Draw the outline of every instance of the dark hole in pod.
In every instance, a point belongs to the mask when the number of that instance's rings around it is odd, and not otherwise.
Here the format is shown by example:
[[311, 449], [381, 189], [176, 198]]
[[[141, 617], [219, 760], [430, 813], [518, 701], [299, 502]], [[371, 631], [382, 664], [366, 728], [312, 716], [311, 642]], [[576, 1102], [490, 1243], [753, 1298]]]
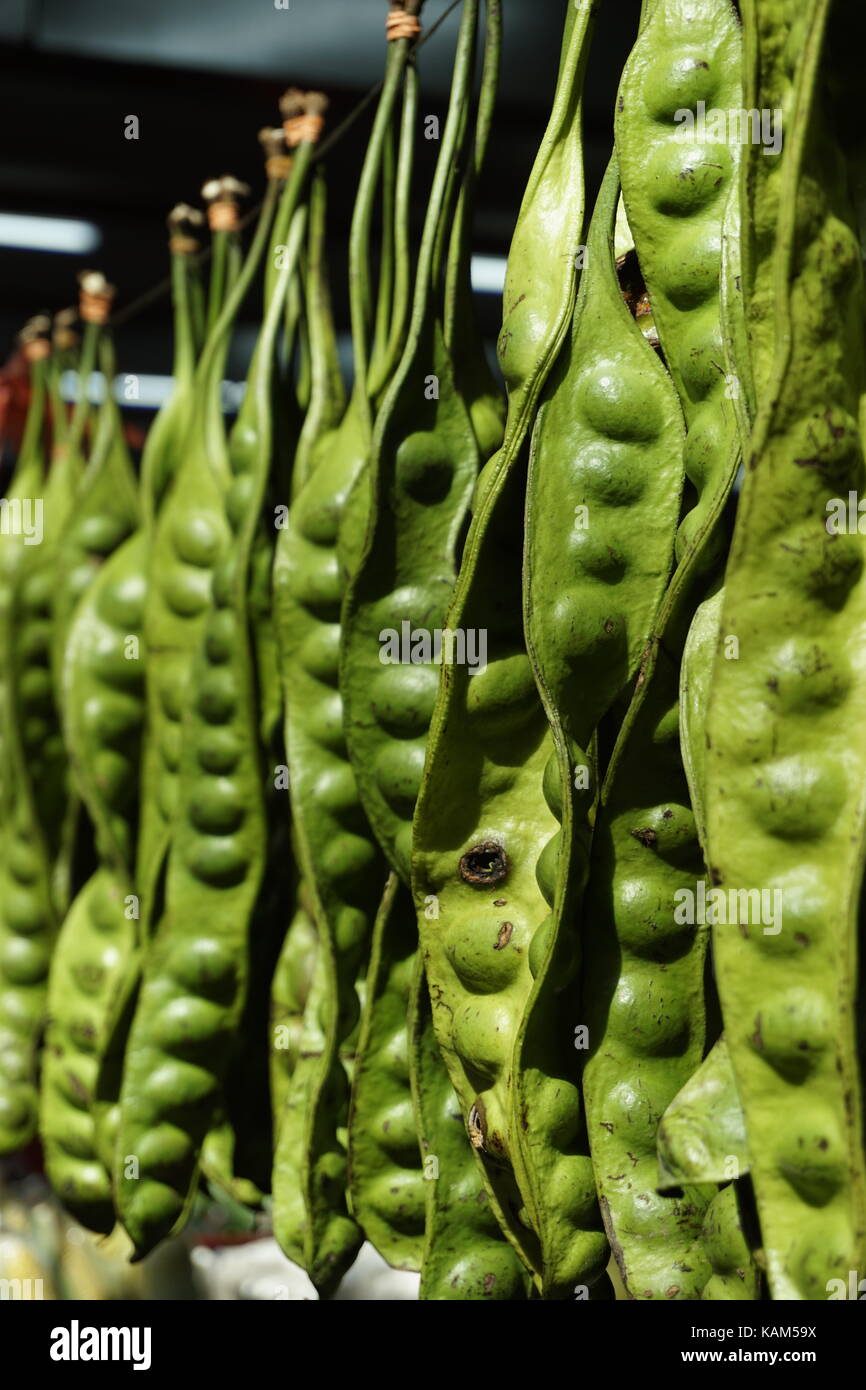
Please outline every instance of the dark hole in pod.
[[486, 1146], [486, 1114], [483, 1102], [478, 1097], [471, 1107], [467, 1119], [467, 1133], [473, 1147], [478, 1150], [484, 1151]]
[[632, 249], [617, 259], [616, 268], [622, 297], [632, 316], [657, 354], [663, 358], [659, 338], [654, 323], [652, 304], [638, 259], [636, 251]]
[[502, 845], [494, 841], [480, 842], [471, 848], [462, 856], [459, 866], [460, 875], [463, 881], [475, 887], [483, 887], [499, 883], [506, 877], [509, 868], [507, 856]]

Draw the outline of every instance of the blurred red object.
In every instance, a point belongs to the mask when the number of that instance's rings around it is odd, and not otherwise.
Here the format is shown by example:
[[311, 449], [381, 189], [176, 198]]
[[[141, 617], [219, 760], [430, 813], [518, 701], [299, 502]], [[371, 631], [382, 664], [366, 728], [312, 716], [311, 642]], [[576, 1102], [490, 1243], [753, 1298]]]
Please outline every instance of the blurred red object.
[[0, 447], [4, 455], [9, 454], [14, 458], [17, 454], [23, 431], [30, 399], [30, 387], [28, 365], [23, 351], [17, 346], [0, 371]]
[[[13, 465], [19, 451], [31, 395], [28, 365], [25, 355], [20, 347], [16, 347], [0, 370], [0, 496], [5, 489], [6, 473]], [[130, 422], [127, 418], [124, 422], [124, 434], [130, 448], [135, 452], [140, 452], [145, 442], [147, 431], [143, 425]], [[50, 403], [47, 407], [48, 421], [50, 425]]]

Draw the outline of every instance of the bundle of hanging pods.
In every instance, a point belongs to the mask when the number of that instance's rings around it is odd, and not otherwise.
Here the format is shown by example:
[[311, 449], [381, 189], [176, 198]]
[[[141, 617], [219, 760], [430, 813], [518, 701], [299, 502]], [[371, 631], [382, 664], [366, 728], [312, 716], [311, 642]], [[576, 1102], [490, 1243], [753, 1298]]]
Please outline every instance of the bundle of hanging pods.
[[[80, 338], [66, 313], [24, 329], [31, 402], [14, 472], [0, 507], [0, 1154], [41, 1139], [46, 1175], [65, 1208], [95, 1233], [124, 1228], [135, 1259], [183, 1228], [201, 1188], [262, 1213], [284, 1251], [328, 1298], [367, 1239], [393, 1267], [419, 1272], [422, 1299], [798, 1300], [846, 1297], [850, 1271], [866, 1268], [857, 945], [866, 832], [866, 572], [860, 494], [866, 497], [862, 162], [841, 130], [850, 103], [846, 0], [646, 0], [610, 117], [612, 156], [590, 216], [585, 211], [581, 97], [597, 3], [569, 4], [552, 110], [520, 208], [508, 261], [496, 379], [475, 322], [470, 276], [476, 192], [494, 119], [502, 20], [500, 0], [463, 0], [451, 89], [419, 243], [409, 228], [418, 183], [420, 0], [391, 0], [385, 72], [354, 203], [348, 265], [353, 377], [346, 394], [329, 300], [324, 95], [289, 89], [279, 129], [263, 131], [267, 190], [246, 248], [236, 179], [205, 184], [211, 251], [205, 284], [201, 213], [182, 204], [170, 216], [174, 383], [134, 468], [112, 392], [91, 406], [85, 386], [95, 368], [112, 380], [111, 288], [97, 272], [81, 276]], [[237, 417], [227, 424], [219, 392], [238, 311], [258, 277], [262, 321]], [[82, 383], [70, 411], [60, 386], [71, 366]]]

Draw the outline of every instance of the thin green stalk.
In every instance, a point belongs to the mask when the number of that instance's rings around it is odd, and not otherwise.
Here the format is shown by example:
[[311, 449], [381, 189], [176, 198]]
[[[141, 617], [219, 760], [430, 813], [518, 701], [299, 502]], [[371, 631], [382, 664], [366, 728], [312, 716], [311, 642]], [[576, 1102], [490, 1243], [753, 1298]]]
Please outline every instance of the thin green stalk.
[[381, 245], [376, 305], [376, 315], [368, 377], [368, 394], [371, 400], [375, 400], [378, 393], [377, 382], [383, 377], [381, 360], [388, 343], [393, 312], [395, 273], [395, 214], [396, 178], [395, 155], [393, 132], [389, 128], [383, 148], [382, 185], [381, 205], [382, 209]]
[[384, 148], [411, 47], [411, 40], [401, 39], [389, 45], [384, 83], [362, 169], [351, 223], [349, 253], [349, 286], [355, 378], [354, 391], [363, 426], [368, 434], [372, 433], [372, 413], [368, 391], [369, 359], [368, 341], [373, 320], [369, 257], [370, 232], [374, 205], [384, 157]]
[[79, 364], [77, 392], [66, 441], [69, 455], [74, 458], [80, 454], [90, 411], [89, 390], [90, 380], [96, 365], [99, 343], [102, 333], [102, 326], [96, 323], [86, 322], [84, 328]]
[[419, 90], [418, 74], [413, 55], [407, 64], [404, 81], [403, 106], [399, 139], [394, 212], [394, 258], [395, 264], [394, 293], [387, 347], [379, 362], [379, 371], [371, 382], [370, 395], [375, 399], [391, 377], [402, 352], [411, 300], [412, 257], [411, 236], [411, 197], [414, 157], [415, 132], [417, 125]]
[[210, 336], [219, 318], [225, 301], [228, 275], [229, 243], [231, 233], [221, 230], [212, 232], [211, 249], [211, 271], [209, 285], [206, 326], [206, 337]]

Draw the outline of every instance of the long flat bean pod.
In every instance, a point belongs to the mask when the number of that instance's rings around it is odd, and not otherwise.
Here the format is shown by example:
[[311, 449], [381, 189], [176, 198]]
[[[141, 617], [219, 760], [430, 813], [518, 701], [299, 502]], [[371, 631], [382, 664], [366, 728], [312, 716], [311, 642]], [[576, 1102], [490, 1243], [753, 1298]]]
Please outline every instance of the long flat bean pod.
[[686, 476], [694, 491], [677, 534], [678, 573], [659, 620], [663, 629], [671, 602], [688, 581], [713, 569], [726, 549], [726, 538], [718, 523], [739, 463], [739, 446], [734, 408], [728, 398], [720, 304], [721, 240], [730, 191], [736, 182], [740, 158], [740, 133], [691, 130], [705, 107], [735, 121], [742, 101], [742, 36], [729, 0], [709, 0], [697, 7], [691, 0], [654, 0], [624, 70], [617, 101], [616, 140], [624, 200], [665, 361], [681, 396], [687, 429], [684, 461]]
[[[465, 5], [448, 115], [428, 209], [418, 266], [412, 320], [404, 354], [377, 418], [370, 460], [371, 519], [363, 555], [347, 589], [341, 617], [341, 683], [347, 743], [369, 821], [394, 870], [408, 880], [411, 845], [411, 823], [423, 767], [427, 731], [438, 682], [431, 649], [422, 663], [404, 662], [399, 656], [384, 664], [383, 633], [403, 641], [405, 627], [428, 636], [442, 629], [455, 582], [465, 518], [479, 465], [478, 448], [468, 408], [458, 389], [442, 326], [434, 253], [441, 222], [452, 214], [447, 199], [448, 181], [460, 144], [461, 124], [472, 76], [478, 9], [477, 0]], [[497, 77], [495, 66], [487, 75], [488, 84]], [[435, 378], [435, 390], [429, 390], [430, 372]]]
[[[355, 381], [349, 405], [327, 451], [293, 500], [287, 528], [279, 534], [274, 571], [275, 606], [286, 708], [286, 740], [293, 817], [301, 874], [309, 889], [318, 933], [317, 982], [310, 996], [310, 1031], [316, 1042], [306, 1047], [293, 1076], [274, 1160], [274, 1225], [281, 1248], [304, 1264], [320, 1291], [328, 1295], [353, 1259], [361, 1240], [360, 1229], [348, 1213], [345, 1194], [346, 1156], [337, 1129], [348, 1102], [347, 1078], [339, 1053], [359, 1019], [355, 981], [366, 959], [385, 874], [379, 853], [363, 811], [345, 743], [339, 687], [340, 610], [345, 586], [345, 566], [361, 549], [366, 521], [365, 493], [359, 489], [352, 509], [348, 502], [365, 469], [372, 435], [371, 367], [380, 354], [367, 348], [373, 311], [367, 281], [372, 210], [383, 167], [384, 150], [411, 50], [410, 38], [398, 37], [390, 44], [385, 79], [361, 175], [350, 236], [350, 285]], [[408, 13], [416, 15], [420, 5], [409, 4]]]
[[411, 1071], [424, 1167], [427, 1210], [419, 1297], [424, 1300], [522, 1301], [528, 1298], [531, 1286], [530, 1275], [511, 1244], [502, 1238], [502, 1219], [479, 1180], [478, 1168], [469, 1145], [460, 1104], [443, 1063], [433, 1026], [432, 1013], [422, 960], [417, 958], [410, 1019]]
[[756, 415], [727, 575], [721, 629], [739, 640], [738, 660], [717, 653], [709, 711], [706, 767], [708, 851], [712, 880], [724, 892], [758, 889], [778, 895], [774, 921], [747, 919], [713, 926], [714, 955], [726, 1034], [748, 1129], [754, 1184], [771, 1295], [777, 1299], [819, 1299], [827, 1296], [829, 1280], [863, 1267], [866, 1235], [866, 1188], [854, 1028], [856, 933], [864, 828], [862, 628], [865, 598], [861, 536], [833, 533], [827, 519], [832, 500], [863, 489], [862, 403], [866, 373], [863, 339], [864, 291], [856, 221], [833, 125], [833, 108], [819, 64], [829, 4], [743, 6], [751, 51], [757, 55], [757, 100], [781, 109], [787, 133], [773, 175], [748, 178], [746, 214], [758, 229], [757, 255], [746, 257], [745, 304], [755, 355]]
[[52, 684], [53, 611], [56, 594], [55, 565], [72, 521], [73, 510], [85, 469], [85, 446], [91, 419], [89, 392], [90, 377], [97, 364], [103, 324], [114, 292], [101, 275], [85, 272], [79, 278], [81, 287], [80, 306], [85, 325], [78, 367], [77, 400], [68, 426], [52, 444], [51, 463], [44, 493], [42, 543], [25, 551], [11, 597], [10, 622], [18, 634], [9, 673], [9, 712], [19, 732], [26, 770], [22, 772], [22, 785], [28, 785], [33, 814], [44, 839], [49, 868], [54, 912], [59, 916], [66, 912], [73, 889], [73, 862], [79, 815], [78, 799], [69, 789], [67, 760], [62, 740], [56, 687]]
[[365, 998], [353, 1080], [349, 1118], [349, 1178], [353, 1212], [369, 1240], [393, 1267], [420, 1270], [425, 1222], [425, 1193], [410, 1085], [409, 1040], [409, 1014], [418, 932], [412, 903], [395, 874], [391, 874], [377, 915], [369, 964], [365, 978]]
[[[12, 1151], [32, 1134], [37, 1119], [36, 1049], [42, 1027], [51, 952], [60, 917], [67, 906], [68, 882], [62, 869], [65, 825], [68, 821], [67, 766], [51, 676], [51, 612], [54, 589], [52, 561], [62, 537], [83, 465], [83, 446], [89, 411], [86, 386], [96, 360], [100, 331], [97, 321], [86, 324], [79, 367], [79, 394], [68, 430], [52, 453], [52, 463], [44, 493], [40, 545], [24, 546], [23, 539], [4, 596], [3, 631], [4, 686], [2, 707], [5, 745], [3, 890], [0, 896], [3, 989], [0, 993], [0, 1035], [3, 1045], [0, 1110], [3, 1114], [2, 1142]], [[33, 427], [18, 486], [29, 488], [43, 475]], [[33, 402], [38, 414], [44, 398], [38, 389]]]
[[71, 519], [54, 560], [55, 595], [52, 619], [52, 661], [56, 687], [62, 689], [66, 642], [70, 625], [77, 605], [103, 563], [137, 527], [140, 517], [137, 482], [123, 436], [122, 418], [113, 396], [114, 352], [109, 334], [105, 330], [101, 336], [99, 360], [105, 386], [105, 400], [101, 406], [90, 458], [74, 499]]
[[139, 1254], [145, 1253], [181, 1219], [191, 1199], [200, 1146], [212, 1117], [243, 1008], [248, 981], [247, 932], [264, 871], [266, 818], [247, 606], [250, 552], [263, 505], [271, 453], [270, 410], [271, 372], [284, 299], [304, 233], [305, 208], [298, 205], [314, 145], [307, 140], [300, 146], [284, 197], [298, 208], [292, 220], [287, 257], [268, 307], [248, 376], [248, 388], [228, 445], [231, 480], [225, 495], [226, 539], [213, 568], [213, 598], [202, 622], [201, 643], [191, 669], [192, 698], [182, 720], [177, 819], [167, 871], [165, 912], [146, 963], [143, 984], [127, 1048], [116, 1162], [118, 1210]]
[[[200, 246], [194, 234], [204, 220], [201, 212], [179, 203], [168, 216], [174, 332], [173, 385], [169, 395], [151, 425], [141, 458], [141, 528], [114, 554], [108, 566], [125, 592], [139, 584], [144, 592], [148, 580], [150, 548], [156, 517], [179, 464], [193, 398], [198, 347], [194, 305], [201, 288], [196, 259]], [[141, 919], [141, 893], [137, 892], [136, 941], [128, 944], [123, 982], [112, 994], [105, 1040], [98, 1053], [98, 1073], [91, 1102], [96, 1128], [96, 1144], [102, 1160], [110, 1172], [113, 1164], [113, 1144], [119, 1117], [118, 1104], [124, 1051], [140, 974], [145, 923]], [[148, 828], [158, 823], [152, 816], [161, 755], [155, 738], [148, 738], [145, 723], [137, 780], [127, 779], [126, 789], [138, 788], [138, 816], [125, 811], [119, 830], [123, 837], [133, 824], [136, 838], [131, 863], [137, 891], [139, 870], [149, 857]], [[103, 858], [126, 864], [124, 852], [110, 824], [101, 831]], [[84, 701], [73, 701], [69, 719], [82, 721], [81, 738], [99, 733], [83, 724], [88, 706]], [[77, 760], [78, 785], [90, 776], [93, 765], [87, 748]], [[143, 674], [147, 661], [141, 618], [139, 668]], [[83, 746], [73, 727], [67, 734], [74, 748]]]
[[[25, 757], [16, 716], [14, 645], [34, 634], [17, 632], [12, 622], [16, 584], [27, 555], [27, 527], [22, 524], [0, 536], [0, 807], [4, 837], [0, 849], [0, 1104], [0, 1153], [10, 1153], [27, 1141], [33, 1132], [36, 1108], [33, 1046], [41, 1021], [49, 950], [56, 925], [50, 897], [50, 863], [29, 790]], [[6, 513], [35, 522], [34, 505], [44, 490], [46, 460], [43, 439], [45, 416], [47, 363], [44, 342], [36, 332], [24, 346], [30, 369], [31, 399], [15, 473], [4, 500]]]
[[110, 1161], [113, 1114], [97, 1102], [97, 1087], [118, 1011], [138, 962], [137, 902], [133, 883], [138, 803], [140, 748], [144, 714], [144, 656], [140, 649], [144, 606], [146, 536], [139, 530], [104, 563], [79, 604], [68, 637], [64, 669], [64, 731], [76, 785], [95, 829], [95, 845], [99, 867], [79, 892], [63, 922], [49, 984], [48, 1018], [40, 1122], [49, 1177], [85, 1222], [103, 1230], [111, 1202]]
[[679, 389], [686, 421], [685, 472], [691, 486], [675, 542], [677, 564], [644, 654], [636, 689], [606, 772], [597, 819], [584, 920], [585, 961], [583, 995], [590, 1050], [583, 1077], [587, 1122], [606, 1226], [629, 1295], [640, 1298], [696, 1298], [708, 1275], [699, 1237], [706, 1192], [693, 1187], [671, 1197], [656, 1194], [656, 1130], [663, 1111], [702, 1058], [705, 1037], [704, 962], [707, 933], [699, 922], [680, 919], [675, 894], [682, 890], [695, 895], [702, 870], [698, 836], [678, 749], [679, 664], [691, 613], [710, 583], [727, 539], [721, 515], [736, 472], [740, 445], [736, 414], [726, 395], [720, 287], [722, 227], [739, 151], [737, 144], [683, 138], [683, 116], [704, 101], [735, 112], [740, 99], [740, 34], [734, 14], [723, 0], [697, 10], [676, 0], [658, 0], [649, 11], [622, 78], [615, 130], [625, 203], [665, 360]]
[[545, 1287], [568, 1294], [600, 1257], [595, 1189], [581, 1113], [575, 982], [580, 949], [576, 921], [588, 871], [595, 772], [589, 746], [592, 734], [619, 692], [636, 673], [670, 572], [682, 479], [682, 414], [673, 384], [623, 301], [615, 267], [613, 242], [619, 187], [616, 161], [611, 162], [588, 233], [585, 268], [575, 309], [573, 331], [549, 380], [534, 429], [527, 494], [524, 602], [528, 644], [556, 746], [544, 774], [545, 794], [563, 829], [543, 847], [536, 874], [550, 913], [534, 934], [528, 962], [534, 982], [517, 1045], [515, 1093], [526, 1176], [544, 1245]]
[[272, 982], [270, 1012], [271, 1038], [271, 1092], [273, 1111], [273, 1131], [276, 1138], [285, 1109], [289, 1083], [299, 1057], [304, 1012], [310, 991], [316, 955], [317, 939], [315, 925], [302, 881], [297, 888], [296, 909], [283, 942]]
[[720, 1189], [707, 1206], [702, 1229], [702, 1243], [711, 1271], [700, 1297], [705, 1301], [756, 1301], [761, 1296], [761, 1274], [752, 1257], [750, 1244], [754, 1237], [747, 1234], [748, 1226], [743, 1210], [741, 1184], [732, 1181]]
[[[212, 570], [229, 537], [222, 499], [228, 483], [220, 394], [223, 365], [234, 320], [264, 254], [280, 186], [277, 180], [269, 180], [265, 201], [245, 263], [215, 322], [195, 370], [193, 404], [177, 457], [177, 465], [154, 522], [150, 542], [145, 637], [148, 654], [146, 739], [137, 874], [143, 936], [149, 936], [159, 916], [159, 887], [176, 807], [182, 719], [188, 701], [190, 660], [199, 640], [210, 599]], [[217, 205], [235, 208], [234, 200]]]
[[[436, 1032], [491, 1194], [503, 1216], [506, 1233], [541, 1279], [541, 1257], [537, 1234], [515, 1177], [516, 1141], [510, 1109], [512, 1051], [531, 981], [527, 958], [532, 930], [545, 914], [534, 866], [557, 825], [541, 793], [543, 769], [552, 749], [525, 648], [521, 618], [520, 584], [527, 433], [536, 403], [571, 318], [574, 303], [576, 243], [582, 218], [583, 184], [580, 145], [580, 96], [590, 11], [570, 11], [552, 116], [530, 179], [509, 256], [499, 357], [509, 395], [504, 445], [484, 469], [447, 627], [486, 639], [486, 664], [470, 675], [467, 665], [443, 665], [414, 828], [413, 883]], [[543, 239], [545, 274], [539, 274], [535, 254]]]

